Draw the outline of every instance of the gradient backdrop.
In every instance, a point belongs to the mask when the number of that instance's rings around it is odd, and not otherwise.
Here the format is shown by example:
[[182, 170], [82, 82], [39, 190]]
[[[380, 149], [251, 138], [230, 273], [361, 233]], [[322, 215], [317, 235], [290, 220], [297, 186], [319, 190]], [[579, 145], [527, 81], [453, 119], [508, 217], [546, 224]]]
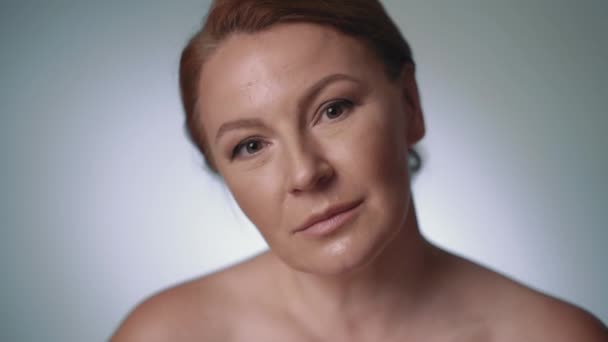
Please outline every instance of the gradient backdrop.
[[[177, 282], [226, 266], [263, 249], [265, 244], [240, 213], [221, 184], [203, 170], [202, 160], [183, 134], [182, 114], [177, 91], [177, 67], [180, 50], [207, 10], [208, 1], [2, 1], [0, 5], [0, 270], [0, 341], [105, 341], [130, 308], [149, 294]], [[608, 134], [608, 66], [608, 3], [604, 0], [469, 1], [395, 0], [384, 2], [413, 46], [429, 134], [421, 146], [426, 164], [413, 185], [423, 232], [434, 242], [535, 287], [584, 307], [608, 322], [607, 220], [608, 216]]]

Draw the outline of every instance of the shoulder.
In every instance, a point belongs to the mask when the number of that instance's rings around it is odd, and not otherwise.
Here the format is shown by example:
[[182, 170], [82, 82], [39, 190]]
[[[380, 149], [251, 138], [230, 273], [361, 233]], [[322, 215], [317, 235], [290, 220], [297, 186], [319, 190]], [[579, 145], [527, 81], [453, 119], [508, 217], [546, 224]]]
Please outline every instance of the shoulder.
[[111, 339], [114, 342], [128, 341], [133, 342], [143, 341], [151, 342], [193, 340], [208, 341], [229, 341], [232, 328], [238, 324], [240, 313], [246, 311], [248, 287], [250, 283], [243, 278], [248, 277], [251, 260], [226, 269], [173, 287], [162, 291], [146, 299], [133, 310], [122, 323]]
[[608, 331], [605, 325], [590, 313], [574, 305], [531, 288], [512, 279], [470, 262], [460, 259], [457, 263], [461, 263], [464, 273], [469, 273], [468, 280], [463, 283], [467, 285], [467, 296], [478, 308], [483, 307], [482, 311], [493, 331], [497, 341], [565, 341], [608, 342]]
[[140, 303], [127, 317], [110, 340], [114, 342], [129, 341], [147, 341], [152, 342], [190, 340], [192, 336], [202, 340], [225, 340], [226, 324], [222, 317], [228, 314], [225, 308], [230, 300], [229, 296], [213, 278], [203, 278], [173, 287], [154, 295]]
[[512, 301], [503, 314], [498, 326], [502, 331], [501, 335], [511, 337], [516, 340], [545, 340], [558, 342], [565, 341], [608, 342], [608, 330], [601, 321], [588, 312], [574, 305], [532, 290], [527, 289], [518, 294], [513, 294]]

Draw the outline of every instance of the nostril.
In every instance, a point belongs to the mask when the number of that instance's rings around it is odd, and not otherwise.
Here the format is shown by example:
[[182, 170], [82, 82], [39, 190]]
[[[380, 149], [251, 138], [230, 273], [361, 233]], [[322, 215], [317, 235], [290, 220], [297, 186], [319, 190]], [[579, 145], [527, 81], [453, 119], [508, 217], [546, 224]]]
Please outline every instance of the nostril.
[[334, 176], [334, 170], [328, 163], [324, 163], [325, 166], [319, 174], [318, 181], [316, 181], [320, 184], [325, 184], [329, 182]]
[[334, 170], [329, 163], [323, 160], [317, 160], [310, 160], [306, 165], [302, 164], [298, 165], [296, 170], [294, 170], [292, 182], [292, 192], [301, 192], [314, 190], [327, 185], [333, 178], [335, 174]]

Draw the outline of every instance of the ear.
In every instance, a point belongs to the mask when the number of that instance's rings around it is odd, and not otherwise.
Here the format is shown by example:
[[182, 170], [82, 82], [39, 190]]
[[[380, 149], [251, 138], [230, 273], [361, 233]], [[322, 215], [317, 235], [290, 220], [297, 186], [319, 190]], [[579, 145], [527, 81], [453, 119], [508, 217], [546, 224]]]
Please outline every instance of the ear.
[[406, 117], [406, 136], [408, 145], [411, 146], [419, 142], [425, 136], [425, 128], [423, 115], [415, 74], [415, 66], [410, 63], [406, 63], [403, 68], [400, 80], [402, 86], [404, 106]]

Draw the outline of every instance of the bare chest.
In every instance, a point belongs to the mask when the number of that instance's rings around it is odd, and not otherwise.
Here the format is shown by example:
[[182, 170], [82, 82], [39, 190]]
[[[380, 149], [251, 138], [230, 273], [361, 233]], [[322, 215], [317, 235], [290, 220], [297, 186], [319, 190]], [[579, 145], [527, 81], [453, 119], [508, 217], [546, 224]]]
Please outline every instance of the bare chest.
[[[339, 335], [331, 333], [323, 334], [316, 334], [291, 323], [265, 321], [260, 319], [247, 322], [242, 322], [232, 330], [230, 341], [241, 342], [239, 341], [282, 342], [286, 341], [295, 342], [375, 342], [379, 341], [390, 342], [489, 342], [498, 341], [486, 326], [475, 324], [452, 327], [452, 329], [427, 327], [421, 327], [415, 331], [404, 329], [397, 331], [387, 331], [375, 337], [355, 333]], [[330, 326], [327, 331], [332, 331]]]

